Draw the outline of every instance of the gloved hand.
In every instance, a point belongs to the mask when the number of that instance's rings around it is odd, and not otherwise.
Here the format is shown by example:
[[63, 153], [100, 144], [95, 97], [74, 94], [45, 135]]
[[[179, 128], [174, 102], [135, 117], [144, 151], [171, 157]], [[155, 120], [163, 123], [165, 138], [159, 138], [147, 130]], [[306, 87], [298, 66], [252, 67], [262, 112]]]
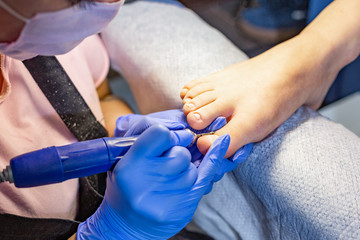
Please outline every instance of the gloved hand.
[[131, 114], [125, 115], [118, 118], [116, 122], [116, 126], [114, 135], [117, 137], [125, 137], [139, 134], [149, 127], [153, 125], [160, 124], [166, 127], [171, 130], [176, 130], [188, 128], [195, 133], [201, 133], [215, 131], [219, 129], [225, 125], [226, 121], [225, 117], [219, 117], [211, 124], [207, 128], [200, 130], [195, 130], [190, 127], [186, 120], [186, 116], [184, 115], [182, 110], [178, 109], [173, 109], [175, 110], [170, 110], [148, 114], [149, 115]]
[[[219, 117], [211, 124], [207, 128], [200, 130], [195, 130], [190, 127], [186, 120], [186, 117], [181, 109], [174, 109], [176, 110], [171, 110], [153, 113], [147, 115], [131, 114], [119, 117], [116, 123], [115, 136], [130, 136], [139, 134], [149, 127], [155, 124], [160, 124], [166, 126], [168, 129], [173, 130], [188, 128], [197, 134], [200, 133], [215, 131], [223, 127], [226, 123], [226, 119], [223, 117]], [[221, 179], [225, 173], [233, 170], [240, 163], [244, 161], [250, 153], [252, 149], [252, 143], [249, 143], [241, 148], [229, 159], [222, 160], [221, 166], [218, 170], [214, 179], [215, 182]], [[188, 148], [192, 155], [192, 161], [197, 167], [204, 156], [198, 151], [195, 143], [194, 145]], [[211, 189], [210, 186], [208, 193]]]
[[229, 135], [224, 135], [216, 140], [207, 153], [197, 169], [191, 162], [191, 155], [185, 147], [175, 145], [179, 142], [166, 127], [157, 125], [149, 128], [143, 133], [120, 161], [116, 165], [112, 172], [108, 173], [107, 187], [104, 199], [97, 211], [88, 219], [78, 226], [77, 239], [124, 239], [129, 240], [138, 239], [167, 239], [181, 230], [191, 220], [201, 198], [211, 182], [219, 166], [220, 162], [224, 157], [230, 142]]

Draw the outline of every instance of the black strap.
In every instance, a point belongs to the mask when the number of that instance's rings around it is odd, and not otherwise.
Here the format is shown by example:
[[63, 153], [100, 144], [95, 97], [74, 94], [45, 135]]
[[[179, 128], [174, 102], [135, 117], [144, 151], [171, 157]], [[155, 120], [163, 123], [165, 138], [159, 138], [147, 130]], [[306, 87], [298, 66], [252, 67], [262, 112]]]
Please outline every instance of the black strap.
[[78, 223], [74, 225], [73, 221], [62, 219], [45, 219], [29, 218], [8, 214], [0, 214], [0, 235], [2, 240], [15, 240], [19, 239], [26, 240], [64, 240], [70, 238], [77, 229]]
[[[79, 141], [88, 140], [107, 136], [108, 134], [105, 128], [98, 122], [90, 109], [59, 62], [55, 57], [49, 57], [39, 56], [32, 59], [23, 61], [24, 64], [31, 74], [40, 88], [60, 117], [68, 128]], [[0, 238], [5, 240], [10, 239], [34, 239], [45, 240], [49, 239], [64, 240], [69, 238], [72, 234], [76, 232], [79, 221], [83, 221], [93, 214], [102, 201], [102, 195], [104, 194], [106, 182], [106, 173], [80, 178], [80, 186], [79, 193], [80, 207], [78, 215], [75, 221], [60, 219], [43, 219], [29, 218], [8, 214], [0, 214]]]
[[87, 104], [80, 94], [71, 80], [57, 59], [53, 56], [36, 56], [38, 57], [23, 61], [24, 64], [38, 85], [67, 127], [79, 141], [89, 140], [109, 136], [106, 130], [100, 122], [98, 122]]
[[79, 193], [80, 207], [78, 215], [75, 221], [65, 219], [33, 218], [24, 217], [16, 215], [2, 213], [0, 216], [0, 239], [5, 240], [66, 240], [76, 232], [80, 222], [85, 220], [94, 213], [102, 201], [103, 197], [98, 192], [97, 186], [98, 182], [94, 175], [86, 178], [80, 178], [80, 186]]

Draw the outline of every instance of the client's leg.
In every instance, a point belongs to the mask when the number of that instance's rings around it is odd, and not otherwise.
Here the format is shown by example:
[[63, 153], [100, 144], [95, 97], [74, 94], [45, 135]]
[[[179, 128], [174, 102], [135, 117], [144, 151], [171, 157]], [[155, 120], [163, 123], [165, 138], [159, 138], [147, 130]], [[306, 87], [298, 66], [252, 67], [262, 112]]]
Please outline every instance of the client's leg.
[[[220, 182], [215, 184], [212, 193], [203, 199], [195, 216], [195, 221], [217, 239], [360, 239], [360, 174], [360, 139], [341, 125], [327, 120], [312, 110], [305, 108], [301, 108], [289, 119], [263, 141], [254, 145], [252, 153], [247, 160], [226, 176]], [[259, 228], [257, 232], [247, 227], [251, 223]]]
[[[347, 96], [355, 92], [360, 91], [360, 83], [359, 79], [360, 69], [360, 56], [349, 65], [348, 65], [341, 70], [335, 80], [333, 84], [329, 90], [326, 97], [325, 97], [323, 105], [331, 104], [331, 103]], [[310, 22], [327, 6], [334, 0], [309, 0], [308, 22]]]

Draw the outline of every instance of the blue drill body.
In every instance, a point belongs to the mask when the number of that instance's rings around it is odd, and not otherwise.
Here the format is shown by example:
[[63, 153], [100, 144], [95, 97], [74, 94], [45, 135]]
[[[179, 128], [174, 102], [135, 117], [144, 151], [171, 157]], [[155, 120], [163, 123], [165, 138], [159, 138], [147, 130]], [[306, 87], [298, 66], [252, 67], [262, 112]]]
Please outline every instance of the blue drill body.
[[[136, 140], [138, 138], [136, 137], [103, 138], [80, 142], [58, 147], [54, 146], [23, 154], [11, 159], [10, 164], [1, 174], [2, 181], [14, 182], [15, 186], [20, 188], [37, 186], [62, 182], [69, 179], [83, 177], [108, 171], [122, 158]], [[188, 146], [194, 139], [194, 135], [190, 131], [184, 130], [172, 131], [179, 145]]]

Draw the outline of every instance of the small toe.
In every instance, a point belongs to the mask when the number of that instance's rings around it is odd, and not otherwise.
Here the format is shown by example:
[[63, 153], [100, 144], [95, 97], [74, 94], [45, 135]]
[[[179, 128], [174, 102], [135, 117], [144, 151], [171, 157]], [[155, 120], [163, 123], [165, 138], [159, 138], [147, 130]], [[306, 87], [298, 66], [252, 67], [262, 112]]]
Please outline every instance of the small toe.
[[193, 88], [197, 85], [202, 83], [204, 82], [199, 79], [195, 79], [197, 80], [193, 80], [185, 84], [180, 92], [180, 97], [183, 98], [184, 98], [186, 94], [189, 90]]
[[180, 94], [181, 99], [183, 99], [188, 91], [189, 91], [189, 89], [184, 87], [181, 91]]
[[204, 83], [204, 81], [200, 79], [194, 79], [196, 80], [192, 80], [185, 84], [183, 88], [191, 89], [192, 88], [199, 84]]
[[216, 97], [214, 91], [209, 91], [201, 94], [192, 99], [190, 99], [184, 104], [183, 109], [185, 115], [187, 115], [189, 112], [194, 111], [216, 100]]
[[214, 101], [194, 111], [190, 112], [187, 116], [187, 120], [191, 127], [195, 129], [199, 130], [203, 129], [212, 123], [217, 117], [222, 116], [227, 117], [231, 115], [233, 113], [228, 109], [224, 108], [224, 105], [219, 101]]
[[184, 103], [189, 100], [186, 99], [192, 99], [201, 94], [205, 92], [214, 90], [213, 86], [210, 84], [204, 83], [206, 84], [200, 84], [190, 89], [189, 90], [184, 97], [183, 100]]

